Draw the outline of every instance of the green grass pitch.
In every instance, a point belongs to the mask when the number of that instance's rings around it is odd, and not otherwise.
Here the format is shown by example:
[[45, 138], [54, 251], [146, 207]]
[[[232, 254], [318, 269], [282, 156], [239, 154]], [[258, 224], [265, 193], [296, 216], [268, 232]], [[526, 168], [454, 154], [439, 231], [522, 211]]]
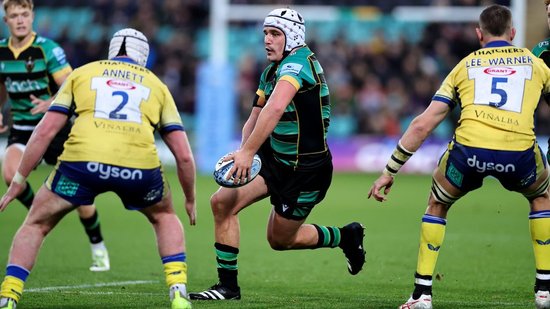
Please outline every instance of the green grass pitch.
[[[418, 243], [420, 220], [425, 208], [431, 182], [429, 176], [399, 175], [387, 202], [383, 204], [367, 199], [367, 193], [376, 175], [360, 174], [335, 174], [332, 185], [325, 200], [315, 209], [307, 222], [341, 226], [353, 221], [362, 222], [366, 227], [367, 262], [363, 271], [354, 277], [347, 273], [344, 256], [339, 249], [325, 249], [278, 252], [270, 249], [265, 237], [266, 222], [270, 209], [268, 201], [264, 200], [241, 213], [241, 252], [239, 256], [240, 283], [243, 297], [241, 301], [217, 302], [193, 302], [195, 308], [395, 308], [404, 301], [412, 290]], [[125, 210], [116, 196], [110, 193], [96, 199], [104, 235], [111, 257], [111, 271], [102, 273], [92, 273], [88, 269], [91, 262], [88, 242], [75, 212], [69, 214], [49, 236], [44, 243], [36, 265], [27, 281], [26, 290], [18, 308], [169, 308], [169, 302], [152, 229], [141, 214]], [[533, 308], [534, 261], [528, 228], [528, 204], [519, 194], [507, 192], [493, 179], [486, 179], [484, 188], [470, 194], [453, 206], [448, 219], [447, 232], [436, 270], [438, 280], [434, 280], [434, 307], [439, 308]], [[182, 195], [174, 171], [167, 170], [173, 190], [176, 208], [185, 226], [189, 272], [188, 288], [192, 291], [202, 290], [217, 282], [213, 245], [214, 240], [212, 219], [208, 199], [217, 187], [209, 175], [199, 177], [197, 183], [198, 225], [190, 228], [183, 206]], [[15, 201], [0, 217], [0, 266], [6, 265], [11, 239], [27, 212]], [[36, 189], [49, 172], [49, 167], [42, 166], [30, 176], [31, 181]], [[0, 192], [6, 191], [2, 184]]]

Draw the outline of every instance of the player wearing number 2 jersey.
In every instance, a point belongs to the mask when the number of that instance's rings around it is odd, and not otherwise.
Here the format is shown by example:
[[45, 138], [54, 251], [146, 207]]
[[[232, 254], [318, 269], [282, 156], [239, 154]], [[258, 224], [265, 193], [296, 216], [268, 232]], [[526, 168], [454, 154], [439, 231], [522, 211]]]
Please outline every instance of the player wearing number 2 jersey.
[[25, 280], [33, 266], [41, 244], [46, 234], [76, 205], [91, 203], [98, 194], [112, 190], [119, 196], [126, 208], [140, 210], [152, 224], [158, 240], [158, 249], [163, 265], [173, 309], [192, 307], [186, 297], [187, 270], [184, 237], [181, 223], [175, 213], [169, 188], [161, 168], [154, 141], [154, 131], [158, 129], [176, 159], [178, 177], [185, 196], [185, 204], [191, 225], [195, 225], [195, 167], [192, 153], [173, 99], [166, 86], [150, 71], [144, 67], [149, 53], [149, 47], [146, 37], [139, 31], [132, 29], [123, 29], [114, 34], [109, 50], [109, 60], [94, 62], [77, 69], [67, 78], [43, 119], [37, 127], [24, 153], [15, 177], [0, 203], [0, 211], [20, 192], [25, 179], [40, 158], [49, 143], [74, 110], [76, 117], [64, 150], [54, 170], [36, 196], [38, 207], [33, 208], [14, 238], [6, 274], [0, 290], [0, 308], [14, 308], [22, 293]]
[[[124, 62], [117, 58], [117, 61], [107, 60], [93, 62], [77, 69], [67, 79], [49, 110], [69, 113], [74, 103], [76, 117], [69, 138], [65, 144], [65, 150], [58, 159], [63, 162], [98, 161], [102, 163], [143, 169], [158, 168], [160, 164], [155, 145], [153, 131], [158, 126], [161, 131], [181, 129], [181, 119], [167, 87], [149, 70], [132, 62]], [[89, 96], [90, 88], [95, 96]]]
[[393, 184], [394, 177], [401, 167], [413, 154], [436, 126], [442, 121], [453, 107], [461, 107], [461, 114], [458, 126], [446, 152], [441, 157], [433, 174], [433, 182], [426, 212], [422, 218], [420, 244], [415, 279], [415, 288], [410, 298], [401, 308], [432, 308], [432, 278], [445, 233], [446, 219], [448, 211], [455, 201], [467, 193], [482, 186], [483, 179], [487, 176], [494, 176], [508, 190], [522, 193], [530, 203], [529, 221], [536, 265], [535, 300], [538, 308], [550, 308], [550, 252], [547, 248], [547, 241], [550, 237], [550, 201], [548, 193], [548, 172], [542, 152], [535, 140], [534, 127], [534, 116], [541, 93], [547, 97], [550, 92], [550, 72], [543, 61], [535, 57], [528, 49], [516, 47], [510, 44], [515, 35], [510, 10], [504, 6], [494, 5], [487, 8], [481, 13], [476, 31], [482, 47], [459, 62], [444, 81], [427, 109], [420, 115], [416, 117], [402, 137], [382, 173], [371, 188], [369, 194], [379, 201], [384, 201]]

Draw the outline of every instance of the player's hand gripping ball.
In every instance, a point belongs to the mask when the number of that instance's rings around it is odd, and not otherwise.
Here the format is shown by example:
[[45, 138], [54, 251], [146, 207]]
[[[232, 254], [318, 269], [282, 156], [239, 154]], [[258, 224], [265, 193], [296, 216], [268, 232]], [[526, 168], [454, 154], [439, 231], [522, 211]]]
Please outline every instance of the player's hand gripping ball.
[[228, 153], [219, 159], [216, 164], [215, 169], [213, 173], [214, 178], [217, 184], [224, 187], [233, 188], [242, 186], [248, 183], [254, 179], [259, 173], [262, 165], [260, 157], [256, 154], [254, 155], [252, 164], [249, 172], [249, 176], [245, 180], [238, 183], [234, 183], [234, 175], [229, 176], [229, 172], [232, 168], [234, 164], [234, 160], [224, 161], [224, 160], [230, 153]]

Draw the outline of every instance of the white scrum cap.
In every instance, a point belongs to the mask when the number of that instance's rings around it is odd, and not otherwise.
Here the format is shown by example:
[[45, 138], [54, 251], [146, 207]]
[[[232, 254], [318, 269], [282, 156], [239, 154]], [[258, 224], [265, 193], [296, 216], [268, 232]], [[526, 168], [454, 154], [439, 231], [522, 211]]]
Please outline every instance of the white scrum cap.
[[271, 11], [265, 19], [263, 26], [266, 27], [275, 27], [282, 31], [285, 35], [286, 40], [285, 51], [290, 51], [297, 47], [305, 45], [305, 29], [304, 20], [301, 14], [294, 10], [287, 8], [279, 8]]
[[113, 36], [110, 42], [108, 59], [112, 59], [121, 55], [126, 55], [135, 61], [141, 66], [145, 66], [146, 64], [149, 53], [149, 45], [147, 39], [144, 34], [137, 30], [130, 28], [126, 28], [116, 32]]

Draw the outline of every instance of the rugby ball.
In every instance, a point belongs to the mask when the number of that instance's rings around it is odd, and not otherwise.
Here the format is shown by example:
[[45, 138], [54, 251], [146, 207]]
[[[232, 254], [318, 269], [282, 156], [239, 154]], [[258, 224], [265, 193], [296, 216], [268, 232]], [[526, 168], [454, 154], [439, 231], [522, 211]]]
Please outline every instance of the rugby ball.
[[219, 159], [216, 164], [215, 169], [213, 173], [214, 178], [217, 184], [224, 187], [233, 188], [243, 186], [251, 181], [259, 174], [262, 164], [260, 157], [256, 154], [254, 155], [252, 164], [250, 169], [250, 173], [249, 177], [239, 183], [234, 183], [234, 175], [229, 176], [229, 171], [233, 168], [234, 162], [233, 160], [225, 161], [224, 160], [230, 153], [228, 153]]

